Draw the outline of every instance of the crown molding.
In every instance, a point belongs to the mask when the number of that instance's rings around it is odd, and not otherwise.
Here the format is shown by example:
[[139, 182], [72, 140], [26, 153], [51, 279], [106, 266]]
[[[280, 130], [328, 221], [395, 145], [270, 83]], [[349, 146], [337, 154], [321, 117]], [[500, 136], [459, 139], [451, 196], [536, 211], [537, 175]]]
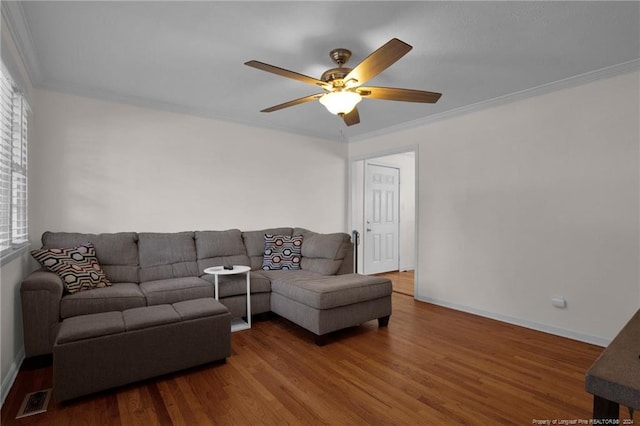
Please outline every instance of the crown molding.
[[22, 3], [18, 1], [11, 1], [9, 2], [1, 2], [1, 8], [2, 14], [5, 18], [9, 28], [9, 31], [13, 39], [21, 59], [25, 67], [32, 86], [36, 86], [41, 84], [43, 80], [43, 72], [36, 54], [32, 37], [31, 32], [24, 14]]
[[483, 101], [431, 115], [421, 118], [360, 135], [353, 136], [348, 139], [348, 142], [361, 141], [426, 125], [435, 122], [470, 113], [514, 102], [564, 89], [581, 85], [602, 79], [620, 75], [635, 71], [640, 70], [640, 59], [630, 61], [574, 76], [495, 98]]
[[57, 93], [64, 95], [80, 97], [102, 102], [106, 102], [164, 112], [185, 115], [251, 127], [270, 130], [338, 143], [348, 143], [340, 129], [336, 129], [336, 136], [332, 137], [326, 134], [317, 132], [310, 132], [306, 129], [295, 128], [273, 124], [266, 120], [256, 121], [241, 119], [228, 115], [212, 112], [204, 108], [188, 107], [168, 102], [126, 95], [117, 94], [109, 91], [93, 89], [91, 90], [79, 89], [75, 86], [62, 83], [47, 84], [46, 82], [36, 89]]

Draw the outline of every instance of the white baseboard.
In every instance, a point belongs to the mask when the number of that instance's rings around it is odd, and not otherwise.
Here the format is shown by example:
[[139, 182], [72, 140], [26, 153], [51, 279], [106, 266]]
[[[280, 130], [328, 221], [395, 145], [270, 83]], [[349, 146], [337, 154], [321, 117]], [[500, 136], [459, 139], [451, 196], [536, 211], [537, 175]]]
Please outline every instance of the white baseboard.
[[577, 332], [560, 328], [553, 326], [506, 315], [499, 314], [454, 303], [434, 298], [427, 297], [425, 298], [416, 296], [416, 300], [433, 304], [473, 314], [484, 317], [519, 326], [583, 342], [603, 347], [607, 347], [612, 340], [596, 336]]
[[2, 380], [0, 392], [0, 407], [2, 407], [9, 392], [18, 374], [21, 365], [25, 358], [25, 351], [23, 347], [17, 355], [8, 372], [6, 376]]

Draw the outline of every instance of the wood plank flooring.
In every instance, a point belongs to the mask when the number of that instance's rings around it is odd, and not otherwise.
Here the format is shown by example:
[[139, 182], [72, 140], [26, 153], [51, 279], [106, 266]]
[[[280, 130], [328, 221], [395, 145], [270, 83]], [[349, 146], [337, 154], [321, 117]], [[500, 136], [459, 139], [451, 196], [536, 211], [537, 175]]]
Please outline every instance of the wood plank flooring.
[[408, 271], [394, 271], [385, 273], [377, 274], [376, 275], [388, 278], [392, 281], [393, 291], [399, 293], [404, 294], [410, 296], [414, 296], [414, 273], [413, 269]]
[[416, 301], [405, 295], [393, 293], [393, 316], [388, 327], [379, 329], [375, 321], [333, 334], [324, 347], [316, 346], [310, 333], [279, 317], [256, 321], [252, 329], [232, 335], [233, 355], [224, 363], [211, 364], [83, 398], [61, 405], [52, 400], [47, 412], [18, 420], [14, 419], [25, 393], [53, 386], [51, 365], [28, 369], [23, 366], [1, 410], [2, 425], [116, 425], [307, 424], [367, 424], [430, 425], [467, 424], [490, 425], [516, 424], [529, 425], [540, 419], [576, 420], [591, 418], [592, 397], [584, 391], [584, 373], [603, 348]]

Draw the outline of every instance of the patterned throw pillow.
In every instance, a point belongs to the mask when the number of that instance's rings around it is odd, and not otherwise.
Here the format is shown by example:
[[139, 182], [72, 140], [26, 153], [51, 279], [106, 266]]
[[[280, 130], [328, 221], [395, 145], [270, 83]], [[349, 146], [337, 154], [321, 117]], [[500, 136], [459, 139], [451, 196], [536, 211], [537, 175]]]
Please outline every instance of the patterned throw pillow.
[[264, 238], [265, 242], [265, 247], [262, 268], [264, 270], [278, 270], [282, 269], [289, 270], [300, 269], [301, 253], [303, 236], [285, 236], [279, 235], [277, 236], [265, 234]]
[[111, 284], [106, 277], [98, 262], [93, 245], [89, 242], [73, 248], [62, 248], [34, 250], [30, 253], [41, 265], [50, 271], [59, 275], [62, 279], [66, 290], [70, 293], [74, 293], [79, 291], [110, 286]]

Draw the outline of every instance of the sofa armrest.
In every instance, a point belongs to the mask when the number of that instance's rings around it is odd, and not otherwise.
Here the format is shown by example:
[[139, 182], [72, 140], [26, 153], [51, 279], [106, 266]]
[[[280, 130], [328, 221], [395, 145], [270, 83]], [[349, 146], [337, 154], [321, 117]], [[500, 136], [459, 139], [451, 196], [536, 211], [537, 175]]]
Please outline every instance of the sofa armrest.
[[48, 354], [52, 353], [53, 346], [60, 323], [60, 303], [64, 288], [61, 278], [55, 273], [41, 269], [33, 272], [22, 281], [20, 290], [21, 294], [25, 352], [26, 357]]

